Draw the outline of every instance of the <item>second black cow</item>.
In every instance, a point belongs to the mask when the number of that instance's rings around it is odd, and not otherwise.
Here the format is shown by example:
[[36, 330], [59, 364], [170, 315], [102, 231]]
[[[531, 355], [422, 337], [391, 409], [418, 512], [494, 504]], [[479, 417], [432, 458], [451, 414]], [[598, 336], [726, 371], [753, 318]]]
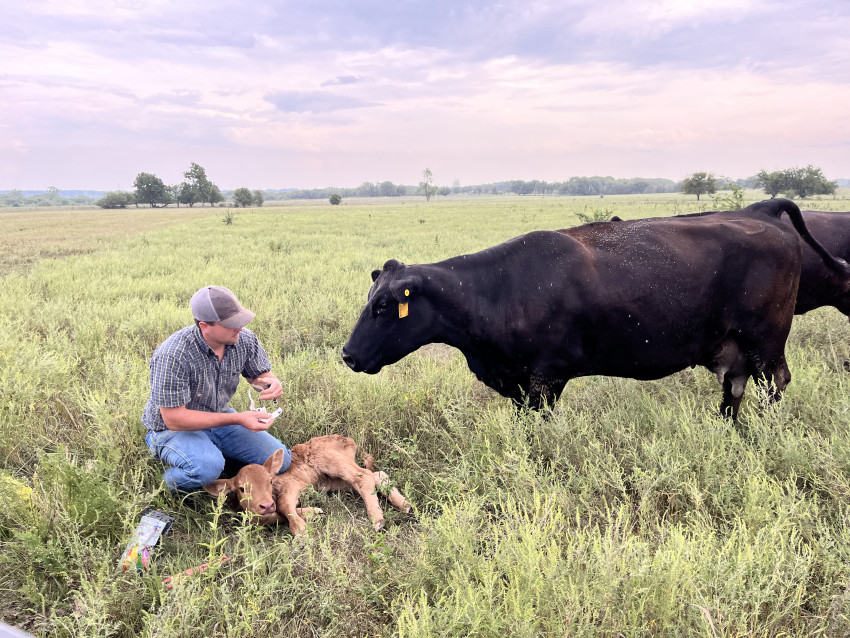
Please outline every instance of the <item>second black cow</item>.
[[[850, 286], [809, 247], [804, 244], [800, 286], [796, 303], [795, 314], [803, 314], [811, 310], [825, 306], [833, 306], [850, 318]], [[809, 230], [832, 255], [850, 261], [850, 212], [803, 211], [802, 215]]]
[[[351, 370], [374, 373], [428, 343], [441, 342], [460, 349], [477, 378], [502, 395], [535, 408], [555, 402], [569, 379], [592, 374], [653, 380], [699, 364], [715, 373], [723, 387], [722, 413], [736, 417], [748, 378], [769, 382], [777, 398], [791, 378], [783, 352], [793, 316], [801, 268], [801, 248], [795, 228], [779, 219], [784, 210], [804, 230], [799, 208], [787, 200], [769, 200], [733, 214], [589, 224], [559, 232], [538, 230], [482, 251], [430, 264], [406, 265], [392, 259], [373, 273], [367, 303], [341, 354]], [[847, 265], [833, 258], [805, 232], [805, 237], [832, 271], [848, 280]]]

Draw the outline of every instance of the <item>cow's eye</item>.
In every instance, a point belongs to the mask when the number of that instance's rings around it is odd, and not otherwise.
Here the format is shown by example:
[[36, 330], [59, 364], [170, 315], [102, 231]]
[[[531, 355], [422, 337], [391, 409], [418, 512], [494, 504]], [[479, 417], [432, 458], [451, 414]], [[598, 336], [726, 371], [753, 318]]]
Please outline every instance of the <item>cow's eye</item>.
[[383, 314], [388, 311], [390, 305], [388, 300], [384, 299], [376, 303], [375, 308], [375, 312], [378, 314]]
[[240, 492], [243, 493], [245, 492], [245, 488], [242, 486], [240, 486], [239, 489]]

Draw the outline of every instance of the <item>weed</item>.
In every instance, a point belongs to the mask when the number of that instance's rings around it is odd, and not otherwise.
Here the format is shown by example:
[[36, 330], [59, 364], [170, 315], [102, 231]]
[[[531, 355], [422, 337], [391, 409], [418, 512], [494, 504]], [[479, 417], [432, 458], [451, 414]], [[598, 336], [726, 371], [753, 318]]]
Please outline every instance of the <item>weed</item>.
[[614, 210], [609, 208], [599, 208], [589, 207], [589, 214], [585, 212], [576, 212], [575, 215], [584, 223], [609, 221], [614, 214]]

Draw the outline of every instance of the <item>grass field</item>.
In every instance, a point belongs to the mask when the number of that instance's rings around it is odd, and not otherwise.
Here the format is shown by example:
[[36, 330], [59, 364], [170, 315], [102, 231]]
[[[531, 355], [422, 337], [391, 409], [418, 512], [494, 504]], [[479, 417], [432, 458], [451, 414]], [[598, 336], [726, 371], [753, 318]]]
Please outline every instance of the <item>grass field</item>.
[[[417, 264], [475, 251], [528, 231], [573, 226], [582, 215], [659, 216], [709, 209], [712, 203], [665, 194], [645, 197], [568, 198], [494, 197], [421, 201], [347, 201], [341, 206], [289, 203], [285, 206], [235, 211], [229, 225], [222, 209], [0, 213], [0, 324], [0, 593], [0, 619], [41, 636], [196, 636], [850, 636], [850, 378], [841, 365], [850, 353], [850, 322], [835, 310], [825, 308], [795, 319], [787, 353], [793, 379], [782, 402], [766, 409], [750, 385], [738, 427], [715, 416], [721, 388], [704, 369], [687, 370], [653, 383], [593, 376], [572, 381], [548, 417], [515, 412], [507, 401], [475, 380], [458, 351], [433, 344], [372, 376], [354, 374], [340, 362], [340, 351], [365, 301], [373, 270], [390, 258]], [[306, 493], [305, 502], [326, 510], [303, 537], [292, 538], [285, 529], [253, 528], [205, 493], [173, 498], [161, 486], [161, 466], [146, 451], [140, 417], [148, 392], [147, 360], [164, 337], [192, 322], [187, 305], [194, 290], [210, 282], [230, 287], [258, 318], [252, 323], [284, 384], [283, 413], [271, 431], [290, 446], [318, 434], [338, 433], [353, 436], [415, 505], [410, 516], [387, 509], [387, 529], [374, 534], [361, 502], [352, 496]], [[115, 564], [146, 506], [176, 517], [147, 573], [117, 573]], [[161, 579], [227, 554], [233, 559], [167, 590]], [[802, 203], [804, 208], [850, 210], [846, 193], [839, 198]], [[247, 409], [247, 388], [232, 403]]]

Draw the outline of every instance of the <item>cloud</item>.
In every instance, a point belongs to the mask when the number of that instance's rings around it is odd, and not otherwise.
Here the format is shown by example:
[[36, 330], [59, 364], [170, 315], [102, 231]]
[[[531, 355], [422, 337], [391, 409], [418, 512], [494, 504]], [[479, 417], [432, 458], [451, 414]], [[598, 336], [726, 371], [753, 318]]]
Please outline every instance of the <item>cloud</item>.
[[379, 103], [366, 101], [351, 97], [324, 92], [294, 91], [289, 91], [266, 95], [264, 99], [271, 103], [280, 111], [290, 113], [308, 112], [313, 113], [326, 113], [334, 111], [356, 109], [379, 105]]
[[363, 81], [359, 77], [351, 75], [345, 76], [338, 76], [321, 84], [322, 87], [354, 84]]
[[736, 176], [755, 172], [766, 162], [823, 165], [829, 176], [850, 175], [850, 166], [834, 140], [850, 139], [843, 107], [849, 100], [850, 75], [840, 73], [850, 55], [850, 5], [827, 0], [731, 0], [566, 1], [383, 3], [372, 0], [329, 0], [322, 4], [190, 0], [182, 3], [69, 0], [13, 4], [0, 28], [0, 114], [0, 156], [7, 150], [0, 174], [22, 179], [29, 170], [36, 185], [65, 182], [45, 172], [89, 160], [94, 174], [113, 175], [108, 184], [123, 180], [136, 158], [186, 165], [203, 157], [224, 174], [240, 175], [239, 183], [275, 186], [283, 173], [291, 186], [318, 186], [380, 179], [407, 182], [426, 165], [469, 183], [502, 177], [560, 179], [571, 174], [638, 172], [674, 177], [703, 168]]

